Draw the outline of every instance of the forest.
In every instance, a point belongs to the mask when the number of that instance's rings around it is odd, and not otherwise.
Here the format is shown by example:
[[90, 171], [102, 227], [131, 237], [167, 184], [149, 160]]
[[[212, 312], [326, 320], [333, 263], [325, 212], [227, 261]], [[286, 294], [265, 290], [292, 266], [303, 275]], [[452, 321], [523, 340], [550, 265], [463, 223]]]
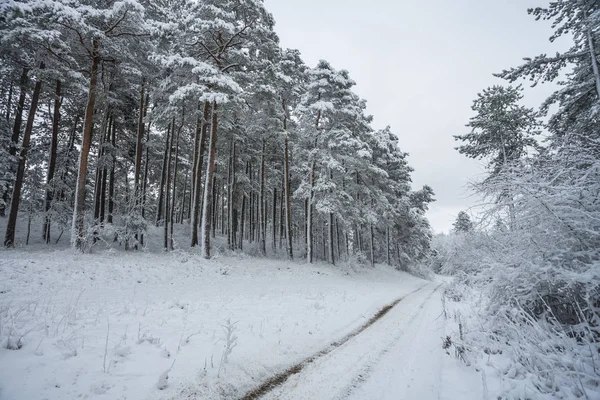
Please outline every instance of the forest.
[[[373, 130], [371, 116], [366, 114], [366, 102], [352, 91], [355, 84], [346, 70], [333, 68], [326, 60], [313, 67], [305, 65], [298, 50], [280, 48], [273, 18], [259, 1], [124, 1], [12, 1], [2, 3], [1, 79], [1, 209], [8, 221], [3, 245], [14, 246], [16, 229], [29, 230], [30, 223], [40, 224], [47, 244], [60, 240], [63, 231], [71, 232], [71, 245], [86, 252], [102, 241], [115, 241], [128, 250], [144, 247], [144, 233], [149, 225], [164, 226], [163, 249], [198, 247], [205, 257], [211, 257], [211, 238], [225, 237], [230, 250], [243, 249], [245, 243], [253, 243], [257, 254], [278, 253], [333, 263], [358, 252], [366, 261], [402, 265], [423, 258], [429, 249], [430, 229], [424, 214], [434, 195], [429, 186], [413, 192], [410, 183], [411, 169], [392, 129]], [[173, 243], [174, 224], [190, 224], [190, 238], [185, 242]]]

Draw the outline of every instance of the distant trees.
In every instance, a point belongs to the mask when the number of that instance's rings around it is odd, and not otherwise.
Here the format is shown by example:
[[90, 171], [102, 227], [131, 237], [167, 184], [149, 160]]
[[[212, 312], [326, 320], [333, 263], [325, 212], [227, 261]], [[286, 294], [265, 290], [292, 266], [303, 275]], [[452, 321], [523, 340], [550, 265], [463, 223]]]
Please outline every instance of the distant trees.
[[[279, 48], [273, 18], [258, 0], [207, 1], [163, 0], [155, 2], [20, 0], [0, 6], [0, 95], [2, 159], [0, 166], [0, 212], [25, 200], [29, 215], [40, 217], [47, 244], [71, 226], [72, 245], [85, 251], [99, 240], [114, 240], [130, 250], [146, 245], [148, 220], [163, 228], [163, 246], [166, 251], [188, 245], [198, 248], [205, 257], [212, 257], [213, 237], [224, 236], [230, 251], [249, 247], [263, 255], [277, 253], [334, 263], [353, 255], [374, 262], [402, 265], [426, 255], [431, 232], [424, 214], [434, 195], [430, 188], [412, 192], [410, 181], [411, 170], [391, 128], [375, 131], [364, 100], [355, 95], [349, 73], [321, 60], [315, 68], [306, 67], [297, 50]], [[190, 223], [189, 243], [177, 243], [172, 233], [176, 223]], [[14, 245], [17, 211], [13, 211], [5, 245]], [[30, 110], [36, 95], [39, 99], [38, 110]], [[20, 181], [25, 190], [14, 192]]]
[[456, 220], [453, 224], [453, 228], [454, 232], [461, 233], [471, 232], [474, 226], [469, 215], [465, 211], [460, 211], [457, 216]]

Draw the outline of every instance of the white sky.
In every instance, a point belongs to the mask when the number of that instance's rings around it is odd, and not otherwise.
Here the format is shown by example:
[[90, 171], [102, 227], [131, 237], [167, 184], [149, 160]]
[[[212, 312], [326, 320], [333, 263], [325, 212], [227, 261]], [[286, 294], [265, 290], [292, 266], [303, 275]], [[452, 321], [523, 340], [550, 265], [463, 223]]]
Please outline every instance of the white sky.
[[[282, 47], [298, 48], [308, 66], [315, 66], [319, 59], [327, 59], [335, 69], [349, 69], [351, 78], [357, 82], [356, 92], [368, 101], [368, 112], [375, 116], [374, 127], [381, 128], [390, 125], [399, 138], [402, 150], [410, 153], [409, 163], [415, 170], [412, 176], [414, 189], [428, 183], [437, 195], [427, 216], [435, 232], [449, 231], [457, 213], [477, 203], [466, 187], [467, 182], [482, 175], [481, 163], [467, 159], [454, 150], [456, 144], [452, 136], [469, 132], [464, 126], [472, 114], [471, 105], [478, 92], [489, 86], [504, 82], [491, 74], [521, 63], [522, 57], [532, 57], [541, 53], [555, 53], [558, 47], [547, 40], [552, 31], [546, 22], [537, 22], [527, 14], [526, 8], [548, 4], [543, 0], [396, 0], [265, 0], [266, 7], [274, 16]], [[553, 89], [547, 85], [527, 90], [525, 104], [536, 108]]]

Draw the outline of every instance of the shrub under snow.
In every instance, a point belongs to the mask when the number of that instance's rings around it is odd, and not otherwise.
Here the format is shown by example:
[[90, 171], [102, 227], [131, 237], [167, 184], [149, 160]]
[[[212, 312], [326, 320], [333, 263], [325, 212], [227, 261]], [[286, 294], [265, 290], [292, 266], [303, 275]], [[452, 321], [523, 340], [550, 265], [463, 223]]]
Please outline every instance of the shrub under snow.
[[499, 224], [489, 232], [459, 234], [437, 239], [435, 263], [443, 273], [455, 275], [457, 279], [447, 290], [447, 299], [455, 301], [464, 301], [472, 305], [465, 318], [471, 321], [464, 338], [469, 350], [485, 354], [489, 364], [497, 366], [511, 384], [506, 395], [510, 398], [597, 398], [600, 391], [600, 206], [598, 199], [600, 176], [600, 161], [579, 152], [575, 158], [568, 147], [560, 153], [525, 166], [521, 164], [488, 179], [477, 187], [483, 194], [495, 199], [495, 208], [488, 211], [490, 217], [510, 219], [506, 210], [513, 213], [512, 231]]

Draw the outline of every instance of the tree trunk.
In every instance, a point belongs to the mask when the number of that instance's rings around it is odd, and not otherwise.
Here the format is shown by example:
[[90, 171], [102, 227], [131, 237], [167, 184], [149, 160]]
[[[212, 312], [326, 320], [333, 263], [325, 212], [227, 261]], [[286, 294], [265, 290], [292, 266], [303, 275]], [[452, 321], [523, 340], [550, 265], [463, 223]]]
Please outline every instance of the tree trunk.
[[60, 119], [61, 93], [61, 81], [56, 79], [56, 85], [54, 107], [52, 126], [52, 131], [51, 144], [49, 152], [49, 160], [46, 185], [45, 202], [45, 210], [46, 214], [43, 232], [43, 237], [47, 243], [50, 243], [51, 219], [49, 212], [54, 195], [54, 189], [52, 188], [55, 171], [57, 154], [58, 135], [58, 131]]
[[337, 251], [338, 260], [342, 259], [341, 258], [341, 253], [340, 234], [339, 221], [336, 217], [335, 220], [335, 231], [336, 235]]
[[[199, 144], [195, 144], [194, 152], [197, 152], [196, 158], [197, 160], [194, 165], [195, 170], [193, 172], [192, 188], [191, 190], [193, 198], [191, 202], [192, 206], [191, 229], [192, 236], [191, 241], [191, 247], [194, 247], [199, 244], [198, 234], [200, 210], [203, 206], [201, 203], [203, 197], [201, 191], [201, 174], [203, 165], [203, 156], [205, 149], [205, 145], [208, 134], [209, 120], [211, 108], [210, 104], [207, 100], [204, 104], [204, 110], [201, 122]], [[196, 137], [198, 135], [198, 121], [197, 123]]]
[[[171, 138], [167, 145], [168, 153], [166, 171], [166, 180], [164, 198], [165, 198], [164, 203], [164, 251], [169, 251], [170, 245], [169, 237], [170, 201], [171, 170], [172, 146], [173, 139]], [[173, 117], [170, 127], [168, 128], [168, 132], [172, 131], [172, 136], [175, 134], [175, 117]], [[169, 132], [166, 137], [169, 138]]]
[[315, 163], [313, 160], [311, 164], [310, 181], [310, 190], [308, 198], [307, 213], [307, 243], [307, 259], [308, 263], [313, 263], [313, 192], [315, 181]]
[[77, 183], [75, 193], [75, 203], [73, 215], [73, 224], [71, 240], [72, 247], [82, 249], [84, 234], [85, 202], [86, 188], [86, 180], [88, 165], [88, 159], [92, 138], [93, 120], [97, 89], [98, 69], [101, 58], [99, 52], [99, 39], [93, 39], [91, 74], [85, 117], [82, 144], [79, 160], [79, 167]]
[[[146, 221], [146, 207], [148, 175], [149, 169], [149, 153], [150, 131], [151, 123], [149, 120], [148, 125], [146, 130], [145, 151], [144, 170], [142, 180], [142, 188], [141, 211], [142, 220]], [[149, 94], [146, 94], [146, 99], [144, 109], [144, 118], [146, 118], [149, 101]], [[140, 238], [140, 244], [144, 247], [144, 234], [142, 231]]]
[[175, 156], [173, 178], [172, 201], [171, 205], [170, 224], [170, 236], [169, 245], [171, 250], [175, 249], [174, 248], [173, 233], [175, 208], [177, 195], [176, 191], [177, 185], [178, 163], [179, 155], [179, 141], [180, 133], [182, 129], [184, 122], [183, 116], [182, 118], [181, 124], [178, 128], [175, 143]]
[[[103, 120], [101, 125], [100, 134], [100, 139], [98, 148], [97, 161], [94, 185], [94, 225], [97, 225], [99, 223], [100, 213], [101, 191], [101, 179], [104, 159], [105, 149], [105, 132], [108, 127], [109, 118], [108, 105], [107, 101], [105, 109], [103, 112]], [[98, 232], [94, 232], [95, 235]]]
[[[232, 160], [233, 138], [229, 146], [229, 154], [227, 168], [226, 190], [227, 202], [227, 228], [225, 229], [227, 234], [227, 245], [229, 249], [232, 249], [230, 224], [232, 220], [231, 215], [231, 164]], [[225, 203], [225, 192], [223, 198], [223, 203]]]
[[287, 132], [287, 112], [284, 99], [283, 105], [284, 109], [284, 129], [285, 133], [284, 148], [284, 179], [285, 201], [285, 205], [286, 239], [286, 244], [288, 257], [293, 260], [292, 233], [291, 206], [290, 177], [289, 158], [289, 136]]
[[228, 175], [230, 181], [228, 185], [228, 243], [231, 250], [235, 250], [236, 245], [236, 241], [234, 225], [235, 225], [234, 216], [234, 207], [235, 199], [234, 201], [236, 179], [235, 175], [236, 173], [235, 169], [236, 149], [236, 140], [232, 138], [232, 147], [230, 159], [230, 171]]
[[20, 93], [16, 111], [15, 118], [11, 140], [12, 140], [11, 146], [9, 152], [12, 156], [16, 156], [22, 122], [23, 111], [25, 102], [29, 70], [26, 68], [24, 68], [20, 80]]
[[[212, 207], [211, 214], [212, 218], [211, 225], [211, 232], [212, 238], [216, 238], [216, 232], [218, 221], [218, 207], [220, 199], [220, 192], [218, 184], [217, 177], [213, 175], [212, 190]], [[215, 171], [217, 169], [215, 166]]]
[[216, 150], [217, 132], [218, 104], [213, 100], [211, 131], [208, 150], [208, 158], [206, 172], [203, 201], [202, 218], [202, 254], [207, 259], [211, 257], [210, 238], [210, 222], [209, 207], [210, 195], [212, 191], [213, 177], [215, 164]]
[[[132, 212], [135, 217], [141, 214], [141, 169], [143, 149], [144, 123], [143, 119], [144, 115], [145, 84], [145, 79], [142, 77], [140, 92], [140, 97], [138, 121], [136, 140], [136, 147], [134, 167], [134, 204]], [[135, 249], [138, 249], [139, 233], [136, 227], [135, 238], [136, 240]]]
[[[10, 120], [10, 116], [12, 105], [12, 101], [14, 85], [11, 78], [9, 90], [7, 98], [6, 119], [8, 125]], [[2, 201], [0, 201], [0, 217], [5, 217], [6, 208], [8, 201], [8, 189], [9, 188], [5, 187], [1, 194]]]
[[248, 240], [251, 244], [254, 240], [254, 231], [255, 225], [254, 221], [255, 219], [254, 215], [255, 205], [255, 198], [252, 186], [253, 179], [252, 166], [251, 162], [249, 162], [248, 169], [248, 173], [249, 179], [251, 186], [249, 197], [249, 225]]
[[273, 189], [272, 212], [272, 247], [274, 252], [276, 252], [277, 248], [277, 222], [278, 224], [277, 217], [277, 190], [275, 186]]
[[386, 261], [388, 265], [391, 265], [390, 258], [390, 231], [389, 227], [386, 227]]
[[159, 187], [159, 194], [157, 210], [156, 223], [157, 228], [162, 220], [164, 205], [164, 187], [166, 182], [166, 178], [168, 157], [169, 151], [168, 152], [169, 144], [169, 139], [171, 126], [169, 124], [165, 141], [163, 159], [161, 175], [161, 179]]
[[369, 227], [370, 233], [370, 249], [371, 263], [371, 267], [374, 267], [374, 233], [373, 226], [371, 223]]
[[335, 255], [334, 250], [335, 252], [334, 239], [335, 239], [334, 234], [334, 220], [333, 213], [329, 213], [329, 219], [328, 223], [329, 233], [329, 251], [330, 261], [334, 266], [335, 264]]
[[114, 118], [112, 122], [111, 143], [111, 168], [109, 176], [109, 182], [108, 205], [108, 213], [107, 222], [111, 224], [113, 223], [114, 200], [115, 176], [116, 154], [116, 130]]
[[141, 192], [141, 181], [140, 177], [141, 169], [143, 148], [144, 124], [143, 118], [144, 116], [145, 81], [143, 77], [142, 80], [140, 94], [139, 114], [138, 121], [136, 144], [135, 162], [134, 171], [134, 184], [135, 202], [136, 208], [140, 204]]
[[[285, 200], [285, 190], [283, 187], [280, 193], [279, 208], [279, 249], [283, 249], [283, 239], [286, 233], [285, 226], [285, 210], [284, 206]], [[287, 251], [287, 236], [286, 238], [286, 253]], [[289, 258], [289, 253], [288, 256]]]
[[179, 221], [182, 225], [183, 224], [185, 217], [185, 208], [187, 195], [188, 185], [187, 187], [189, 173], [189, 169], [186, 169], [186, 175], [185, 173], [183, 192], [181, 204], [181, 208], [179, 217]]
[[[129, 176], [129, 172], [128, 161], [126, 157], [124, 160], [124, 168], [125, 174], [124, 172], [125, 186], [125, 204], [130, 204], [130, 195]], [[128, 226], [126, 223], [125, 228], [125, 235], [124, 246], [126, 251], [130, 250], [129, 249], [129, 243]], [[115, 241], [117, 240], [118, 234], [115, 237]]]
[[[30, 144], [30, 140], [41, 89], [42, 82], [39, 77], [35, 85], [28, 117], [27, 121], [20, 153], [18, 167], [13, 189], [8, 223], [5, 236], [4, 245], [10, 247], [14, 247], [15, 232], [21, 193], [25, 171], [26, 161]], [[43, 62], [40, 68], [44, 69]]]
[[[16, 156], [22, 122], [23, 109], [26, 97], [28, 69], [24, 67], [20, 80], [20, 93], [17, 105], [10, 146], [9, 149], [10, 156]], [[9, 201], [9, 188], [7, 188], [3, 191], [2, 196], [3, 203], [0, 209], [0, 216], [5, 217], [5, 211]], [[10, 116], [10, 105], [7, 109], [7, 120]], [[11, 171], [13, 171], [13, 166], [11, 161]]]
[[[194, 202], [196, 198], [195, 194], [196, 190], [196, 173], [199, 160], [199, 146], [203, 123], [201, 101], [198, 100], [196, 116], [196, 127], [194, 135], [194, 141], [192, 154], [192, 158], [190, 191], [189, 214], [190, 224], [193, 224], [191, 216], [194, 208]], [[198, 244], [197, 230], [192, 227], [191, 234], [192, 235], [191, 242], [191, 248]], [[195, 223], [197, 224], [197, 214]]]
[[[102, 167], [101, 178], [101, 182], [100, 205], [100, 223], [102, 226], [105, 219], [106, 199], [106, 190], [108, 170], [106, 164]], [[105, 143], [109, 143], [111, 139], [111, 133], [112, 129], [113, 119], [112, 114], [109, 118], [108, 127], [104, 141]], [[106, 157], [106, 150], [103, 151]]]
[[12, 105], [12, 101], [14, 85], [11, 77], [10, 84], [7, 98], [6, 119], [8, 123], [10, 120], [10, 116]]
[[240, 227], [239, 242], [239, 246], [240, 250], [244, 250], [243, 249], [244, 229], [246, 209], [247, 197], [244, 193], [242, 196], [242, 206], [241, 210]]
[[265, 219], [264, 212], [264, 197], [265, 175], [265, 141], [263, 138], [262, 142], [261, 161], [260, 169], [259, 188], [258, 211], [258, 225], [259, 245], [261, 254], [264, 256], [266, 255], [266, 243], [265, 238], [264, 225], [263, 220]]

